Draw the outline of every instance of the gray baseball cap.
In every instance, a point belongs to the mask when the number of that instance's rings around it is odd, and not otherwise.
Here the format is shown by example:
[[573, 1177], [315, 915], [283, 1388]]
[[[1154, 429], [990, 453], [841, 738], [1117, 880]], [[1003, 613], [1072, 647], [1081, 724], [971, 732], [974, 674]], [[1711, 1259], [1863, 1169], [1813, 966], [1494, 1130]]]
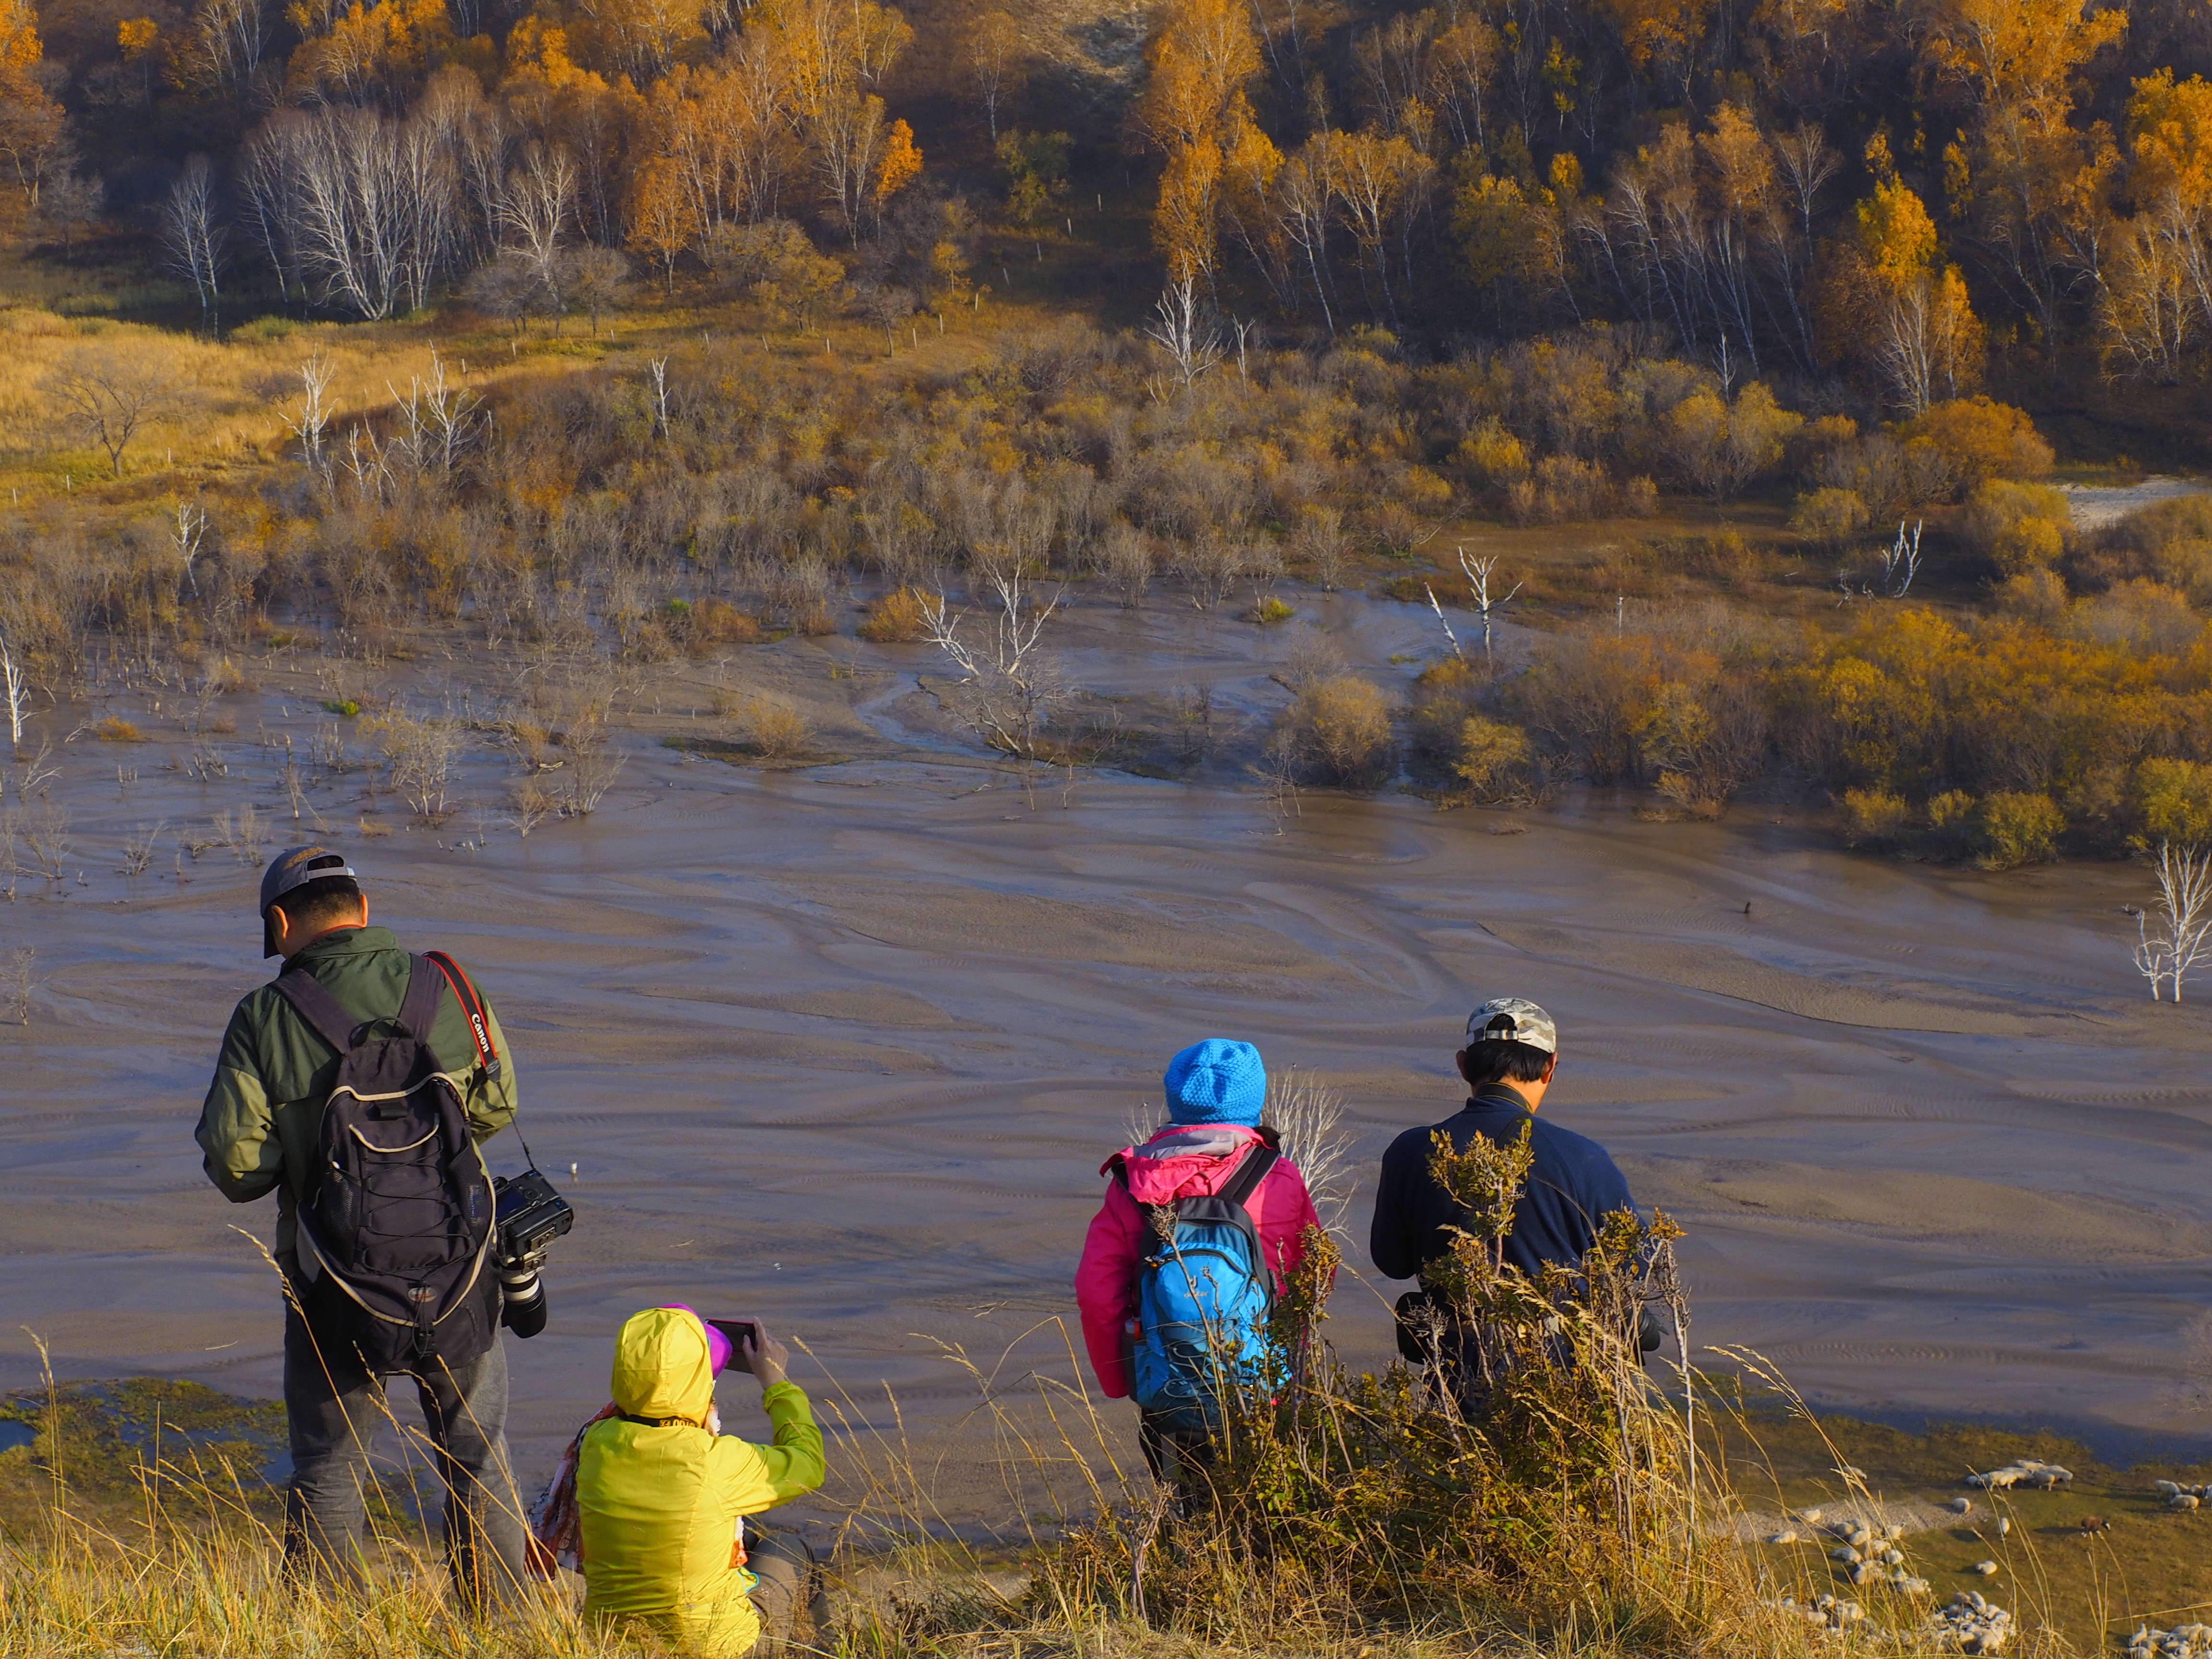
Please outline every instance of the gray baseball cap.
[[1556, 1054], [1558, 1044], [1556, 1026], [1551, 1016], [1539, 1006], [1523, 998], [1509, 996], [1492, 999], [1477, 1007], [1468, 1018], [1466, 1034], [1469, 1046], [1482, 1041], [1514, 1041], [1547, 1054]]
[[277, 948], [268, 918], [269, 910], [285, 895], [308, 883], [332, 878], [356, 876], [342, 854], [319, 845], [306, 845], [288, 849], [276, 856], [265, 869], [259, 888], [259, 911], [264, 922], [264, 958], [276, 954]]

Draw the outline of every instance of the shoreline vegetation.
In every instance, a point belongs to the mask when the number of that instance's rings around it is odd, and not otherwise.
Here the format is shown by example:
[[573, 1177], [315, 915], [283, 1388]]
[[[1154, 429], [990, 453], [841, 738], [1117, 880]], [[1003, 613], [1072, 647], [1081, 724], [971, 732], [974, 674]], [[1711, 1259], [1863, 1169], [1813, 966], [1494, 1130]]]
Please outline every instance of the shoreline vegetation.
[[[1358, 1656], [1896, 1652], [2088, 1655], [2195, 1618], [2212, 1585], [2193, 1546], [2203, 1522], [2172, 1492], [2203, 1488], [2212, 1466], [2110, 1468], [2059, 1437], [1965, 1425], [1908, 1431], [1814, 1413], [1753, 1352], [1716, 1353], [1717, 1372], [1635, 1358], [1617, 1316], [1656, 1293], [1679, 1319], [1662, 1217], [1650, 1227], [1614, 1226], [1591, 1256], [1589, 1293], [1528, 1284], [1468, 1240], [1459, 1289], [1498, 1316], [1499, 1396], [1479, 1420], [1430, 1395], [1403, 1366], [1355, 1376], [1298, 1331], [1325, 1313], [1334, 1247], [1324, 1237], [1277, 1321], [1276, 1372], [1234, 1413], [1214, 1504], [1176, 1518], [1068, 1352], [1068, 1377], [1034, 1371], [1013, 1385], [950, 1346], [944, 1363], [973, 1386], [1009, 1505], [1000, 1525], [953, 1529], [939, 1517], [929, 1468], [898, 1425], [816, 1378], [836, 1488], [805, 1529], [830, 1548], [836, 1628], [802, 1633], [796, 1650], [863, 1659], [1002, 1659], [1015, 1653]], [[156, 1378], [94, 1385], [52, 1380], [0, 1406], [0, 1642], [21, 1655], [610, 1655], [660, 1651], [649, 1638], [586, 1626], [570, 1574], [481, 1620], [453, 1607], [434, 1533], [439, 1500], [418, 1433], [392, 1419], [405, 1449], [372, 1498], [369, 1587], [350, 1598], [286, 1583], [277, 1571], [283, 1498], [263, 1474], [283, 1448], [281, 1407]], [[1991, 1490], [1986, 1471], [2057, 1465], [2063, 1482]]]

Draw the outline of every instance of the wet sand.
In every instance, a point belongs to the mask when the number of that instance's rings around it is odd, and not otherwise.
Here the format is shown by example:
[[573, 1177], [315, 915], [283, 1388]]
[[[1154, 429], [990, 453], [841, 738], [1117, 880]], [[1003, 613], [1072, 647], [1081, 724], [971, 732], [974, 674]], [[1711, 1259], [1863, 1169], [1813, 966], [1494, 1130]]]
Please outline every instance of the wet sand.
[[[602, 1398], [611, 1333], [637, 1306], [677, 1299], [793, 1332], [881, 1424], [890, 1383], [911, 1432], [952, 1457], [949, 1510], [983, 1517], [1007, 1503], [970, 1465], [991, 1455], [972, 1383], [937, 1346], [1069, 1377], [1070, 1276], [1107, 1155], [1175, 1048], [1205, 1034], [1236, 1034], [1340, 1087], [1367, 1166], [1396, 1132], [1456, 1109], [1450, 1052], [1471, 1003], [1506, 990], [1535, 997], [1561, 1024], [1563, 1066], [1546, 1111], [1613, 1148], [1638, 1195], [1684, 1221], [1698, 1343], [1754, 1346], [1820, 1404], [1905, 1417], [2000, 1417], [2120, 1440], [2198, 1435], [2185, 1374], [2212, 1246], [2199, 1152], [2212, 1119], [2211, 1030], [2197, 1006], [2152, 1008], [2130, 971], [2123, 899], [2143, 897], [2140, 875], [2118, 866], [1990, 876], [1851, 858], [1753, 805], [1719, 826], [1637, 822], [1620, 802], [1578, 799], [1501, 836], [1497, 815], [1310, 793], [1287, 824], [1225, 763], [1200, 785], [1097, 773], [1024, 793], [944, 738], [913, 678], [920, 650], [869, 657], [884, 672], [830, 681], [823, 647], [794, 644], [749, 660], [751, 672], [812, 690], [847, 763], [769, 772], [641, 742], [598, 815], [518, 836], [468, 817], [374, 840], [336, 832], [368, 878], [377, 919], [472, 966], [506, 1021], [524, 1091], [521, 1129], [579, 1212], [551, 1267], [552, 1328], [513, 1351], [518, 1461], [532, 1478]], [[0, 907], [0, 947], [37, 950], [31, 1026], [0, 1025], [1, 1388], [34, 1381], [33, 1329], [65, 1375], [175, 1374], [245, 1393], [275, 1392], [279, 1325], [272, 1274], [235, 1226], [270, 1237], [275, 1206], [229, 1206], [203, 1180], [190, 1130], [233, 1000], [259, 980], [251, 866], [219, 850], [130, 880], [111, 872], [130, 825], [198, 823], [249, 800], [281, 809], [270, 757], [244, 736], [221, 739], [233, 773], [206, 785], [160, 769], [172, 743], [123, 748], [79, 737], [58, 750], [86, 884]], [[1117, 639], [1177, 637], [1185, 656], [1144, 674], [1218, 678], [1223, 707], [1263, 714], [1281, 641], [1249, 628], [1198, 628], [1162, 611], [1069, 617], [1064, 641], [1102, 684]], [[1385, 1358], [1391, 1285], [1347, 1278], [1330, 1333], [1355, 1363]], [[1421, 633], [1411, 608], [1339, 602], [1338, 634], [1377, 672]], [[360, 811], [358, 774], [314, 797], [349, 831]], [[1370, 1178], [1348, 1212], [1353, 1265], [1363, 1264]], [[461, 792], [490, 799], [501, 772], [483, 758]], [[273, 728], [297, 701], [271, 689], [259, 711]], [[495, 1170], [522, 1167], [510, 1134], [489, 1148]], [[659, 729], [681, 732], [681, 696], [668, 695]]]

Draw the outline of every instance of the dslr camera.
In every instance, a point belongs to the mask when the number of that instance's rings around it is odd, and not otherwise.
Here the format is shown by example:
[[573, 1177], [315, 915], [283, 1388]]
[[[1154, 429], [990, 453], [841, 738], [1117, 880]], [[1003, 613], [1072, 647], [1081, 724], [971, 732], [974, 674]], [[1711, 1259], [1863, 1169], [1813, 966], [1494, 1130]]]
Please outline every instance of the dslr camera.
[[548, 1315], [546, 1295], [539, 1273], [553, 1241], [572, 1230], [574, 1212], [543, 1173], [532, 1167], [518, 1177], [495, 1177], [495, 1249], [503, 1295], [502, 1324], [521, 1339], [532, 1338], [544, 1328]]

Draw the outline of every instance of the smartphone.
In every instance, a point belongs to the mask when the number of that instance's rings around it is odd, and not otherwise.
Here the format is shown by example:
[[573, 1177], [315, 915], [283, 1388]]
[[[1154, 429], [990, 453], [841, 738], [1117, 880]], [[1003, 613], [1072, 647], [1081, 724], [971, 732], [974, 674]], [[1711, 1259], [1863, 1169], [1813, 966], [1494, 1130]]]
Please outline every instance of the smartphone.
[[749, 1347], [757, 1342], [757, 1325], [754, 1321], [709, 1319], [703, 1322], [723, 1334], [732, 1345], [732, 1353], [726, 1369], [750, 1374]]

